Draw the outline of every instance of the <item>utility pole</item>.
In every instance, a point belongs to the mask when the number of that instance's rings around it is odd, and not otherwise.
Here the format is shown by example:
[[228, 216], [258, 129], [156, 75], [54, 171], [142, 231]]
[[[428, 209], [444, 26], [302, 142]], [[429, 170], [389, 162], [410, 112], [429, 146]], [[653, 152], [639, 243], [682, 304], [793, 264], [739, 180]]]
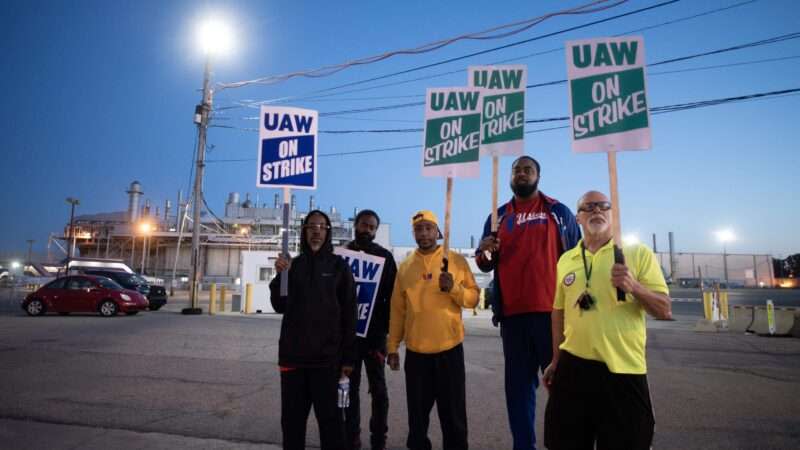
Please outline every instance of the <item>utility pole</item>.
[[73, 256], [75, 244], [74, 223], [74, 216], [75, 206], [80, 204], [78, 199], [72, 197], [68, 197], [65, 201], [71, 205], [69, 232], [70, 243], [69, 241], [68, 246], [68, 260], [71, 260]]
[[32, 262], [32, 245], [35, 241], [31, 239], [29, 239], [25, 241], [28, 243], [28, 251], [27, 262], [30, 263]]
[[726, 284], [726, 289], [729, 280], [728, 279], [728, 272], [727, 255], [726, 242], [723, 242], [723, 262], [724, 280]]
[[210, 55], [207, 55], [205, 64], [202, 101], [195, 109], [195, 122], [198, 127], [198, 142], [193, 197], [192, 252], [191, 256], [192, 266], [192, 275], [190, 281], [190, 307], [182, 310], [182, 314], [202, 314], [202, 310], [198, 305], [200, 281], [200, 230], [201, 226], [200, 217], [201, 207], [203, 203], [202, 182], [205, 163], [206, 137], [213, 95], [209, 85], [210, 81]]

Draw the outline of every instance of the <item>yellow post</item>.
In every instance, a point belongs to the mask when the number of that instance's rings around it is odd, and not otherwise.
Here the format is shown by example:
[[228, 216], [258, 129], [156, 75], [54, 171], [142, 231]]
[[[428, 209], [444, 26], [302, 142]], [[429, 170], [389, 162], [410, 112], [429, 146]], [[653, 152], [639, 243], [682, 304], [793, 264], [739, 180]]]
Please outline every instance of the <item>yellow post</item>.
[[211, 283], [210, 289], [209, 300], [209, 312], [208, 310], [209, 315], [213, 315], [216, 314], [216, 294], [217, 292], [216, 287], [216, 283]]
[[252, 310], [252, 286], [251, 282], [246, 284], [245, 305], [245, 314], [251, 314]]
[[703, 291], [703, 302], [704, 316], [706, 320], [712, 320], [712, 292], [708, 291]]
[[729, 316], [728, 303], [728, 290], [723, 290], [725, 291], [720, 291], [719, 296], [720, 318], [724, 320], [728, 320]]
[[219, 311], [221, 312], [225, 312], [226, 308], [226, 285], [222, 285], [220, 289], [220, 302]]

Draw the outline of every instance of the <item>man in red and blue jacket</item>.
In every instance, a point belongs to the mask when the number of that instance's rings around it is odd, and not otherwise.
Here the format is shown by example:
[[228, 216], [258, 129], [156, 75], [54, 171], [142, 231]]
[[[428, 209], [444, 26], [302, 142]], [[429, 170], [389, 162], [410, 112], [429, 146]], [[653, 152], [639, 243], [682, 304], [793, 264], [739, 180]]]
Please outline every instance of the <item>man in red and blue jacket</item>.
[[476, 263], [483, 272], [494, 271], [493, 287], [490, 299], [495, 327], [500, 323], [505, 363], [505, 385], [507, 409], [515, 450], [535, 450], [535, 392], [539, 382], [538, 373], [546, 368], [552, 357], [551, 315], [556, 283], [557, 262], [561, 254], [574, 247], [580, 239], [580, 231], [573, 214], [565, 205], [539, 192], [540, 164], [531, 156], [521, 156], [512, 164], [510, 185], [514, 195], [510, 201], [498, 208], [498, 229], [496, 235], [491, 232], [491, 215], [486, 221], [480, 245], [476, 253]]

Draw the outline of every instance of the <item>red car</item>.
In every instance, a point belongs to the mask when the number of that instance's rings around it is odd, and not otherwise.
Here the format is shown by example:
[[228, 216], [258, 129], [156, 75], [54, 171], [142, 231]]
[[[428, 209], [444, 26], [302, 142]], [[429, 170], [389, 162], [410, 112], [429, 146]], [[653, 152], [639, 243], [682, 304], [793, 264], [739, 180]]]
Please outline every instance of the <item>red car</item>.
[[22, 303], [22, 307], [29, 315], [34, 316], [42, 315], [48, 312], [57, 312], [64, 315], [74, 312], [96, 312], [105, 317], [111, 317], [122, 311], [128, 315], [134, 315], [148, 307], [148, 301], [145, 296], [136, 291], [126, 289], [110, 279], [103, 276], [81, 275], [63, 277], [53, 281], [27, 296]]

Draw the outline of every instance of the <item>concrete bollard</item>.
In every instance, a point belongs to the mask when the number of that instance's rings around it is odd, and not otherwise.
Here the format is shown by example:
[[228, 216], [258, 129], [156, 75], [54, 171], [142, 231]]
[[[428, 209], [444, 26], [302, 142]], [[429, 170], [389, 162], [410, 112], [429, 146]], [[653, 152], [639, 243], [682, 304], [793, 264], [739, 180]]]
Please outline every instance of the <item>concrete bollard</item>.
[[216, 287], [216, 283], [211, 283], [210, 287], [209, 300], [209, 306], [208, 315], [212, 315], [216, 314], [216, 296], [217, 292]]
[[252, 286], [251, 282], [246, 284], [245, 305], [245, 314], [251, 314], [252, 312]]
[[226, 310], [226, 285], [222, 285], [220, 289], [220, 302], [219, 311], [221, 312], [225, 312]]

